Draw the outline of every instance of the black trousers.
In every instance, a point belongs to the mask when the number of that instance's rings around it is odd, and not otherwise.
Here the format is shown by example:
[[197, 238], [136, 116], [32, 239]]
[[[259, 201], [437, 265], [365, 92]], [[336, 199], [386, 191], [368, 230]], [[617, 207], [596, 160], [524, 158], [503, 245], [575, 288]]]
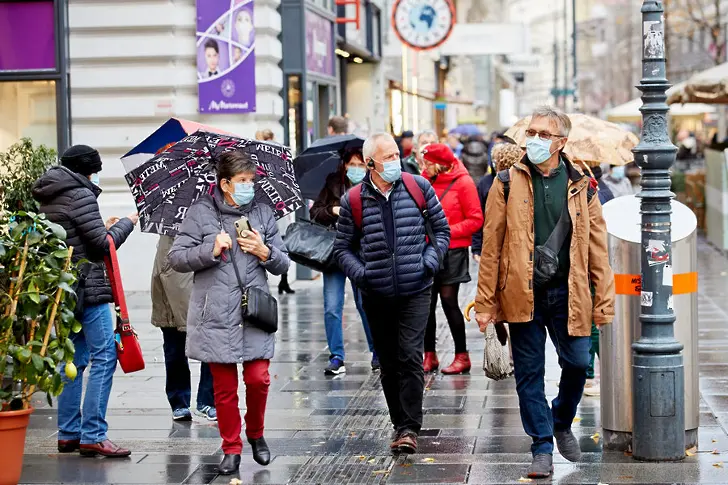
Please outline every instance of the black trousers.
[[375, 349], [379, 358], [381, 367], [381, 382], [394, 428], [399, 432], [407, 430], [419, 433], [422, 427], [423, 411], [424, 374], [423, 367], [424, 337], [428, 318], [431, 295], [431, 288], [412, 296], [391, 298], [374, 295], [363, 295], [363, 306], [369, 322]]

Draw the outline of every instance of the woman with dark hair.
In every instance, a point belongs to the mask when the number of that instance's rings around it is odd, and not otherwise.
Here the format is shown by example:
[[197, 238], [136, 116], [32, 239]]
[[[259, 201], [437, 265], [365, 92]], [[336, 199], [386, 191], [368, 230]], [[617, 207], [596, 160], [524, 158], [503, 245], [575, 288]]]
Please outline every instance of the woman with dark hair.
[[[327, 176], [326, 183], [319, 196], [310, 209], [310, 215], [312, 220], [322, 225], [335, 227], [338, 220], [341, 196], [351, 187], [362, 182], [366, 173], [366, 167], [362, 155], [361, 149], [346, 151], [342, 157], [342, 163], [337, 171]], [[324, 311], [325, 329], [330, 353], [329, 364], [325, 370], [326, 375], [338, 375], [346, 372], [343, 331], [343, 310], [345, 294], [346, 277], [343, 272], [338, 269], [323, 273]], [[366, 316], [361, 305], [361, 296], [357, 287], [352, 283], [352, 289], [357, 309], [360, 315], [372, 357], [371, 365], [373, 370], [377, 370], [379, 366]]]
[[[209, 364], [212, 373], [216, 407], [224, 457], [219, 466], [220, 474], [230, 474], [238, 471], [242, 447], [240, 414], [238, 406], [238, 364], [242, 363], [246, 394], [246, 434], [256, 462], [266, 466], [270, 461], [270, 451], [263, 436], [265, 411], [270, 380], [269, 363], [274, 354], [275, 336], [242, 318], [241, 301], [244, 289], [255, 287], [268, 292], [267, 272], [279, 276], [287, 271], [289, 263], [272, 209], [253, 200], [256, 165], [246, 153], [234, 151], [221, 155], [217, 167], [218, 184], [212, 196], [204, 196], [191, 206], [169, 254], [171, 266], [179, 272], [194, 272], [194, 280], [187, 321], [187, 356]], [[252, 231], [245, 231], [233, 241], [230, 234], [237, 234], [235, 224], [243, 217], [248, 218]], [[240, 275], [245, 288], [239, 287], [235, 267]]]

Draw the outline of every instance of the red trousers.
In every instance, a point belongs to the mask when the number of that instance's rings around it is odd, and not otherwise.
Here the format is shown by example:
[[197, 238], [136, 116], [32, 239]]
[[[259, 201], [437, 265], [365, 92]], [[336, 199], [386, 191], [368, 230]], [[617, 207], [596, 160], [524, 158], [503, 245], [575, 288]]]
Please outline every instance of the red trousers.
[[[238, 405], [238, 368], [236, 364], [222, 364], [210, 363], [209, 366], [213, 376], [214, 391], [219, 431], [223, 441], [222, 449], [225, 454], [241, 454], [242, 450], [241, 430], [242, 426], [240, 411]], [[246, 388], [246, 406], [247, 410], [245, 415], [246, 431], [246, 436], [251, 439], [257, 439], [263, 436], [265, 412], [270, 381], [269, 368], [270, 360], [256, 360], [243, 363], [243, 378]]]

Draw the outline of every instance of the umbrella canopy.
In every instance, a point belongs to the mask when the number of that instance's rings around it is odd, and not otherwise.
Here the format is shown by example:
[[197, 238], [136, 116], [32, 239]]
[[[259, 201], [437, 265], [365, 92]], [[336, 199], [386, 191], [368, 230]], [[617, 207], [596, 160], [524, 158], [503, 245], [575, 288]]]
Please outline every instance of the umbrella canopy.
[[[642, 115], [639, 110], [643, 104], [641, 98], [635, 98], [626, 103], [617, 106], [610, 109], [606, 112], [606, 117], [609, 121], [616, 122], [638, 122], [642, 119]], [[698, 118], [702, 119], [706, 114], [711, 114], [716, 112], [715, 106], [701, 103], [690, 103], [686, 104], [672, 104], [669, 109], [669, 115], [673, 118]], [[673, 99], [672, 96], [678, 95], [687, 83], [683, 82], [674, 86], [667, 91], [668, 99]]]
[[255, 200], [272, 208], [277, 219], [287, 215], [302, 206], [302, 199], [292, 166], [290, 150], [286, 147], [253, 140], [202, 131], [198, 131], [181, 140], [128, 173], [126, 177], [139, 212], [142, 231], [166, 235], [175, 235], [190, 206], [203, 194], [212, 194], [217, 184], [215, 162], [222, 153], [237, 150], [248, 153], [257, 165]]
[[728, 104], [728, 63], [724, 63], [696, 74], [689, 79], [680, 89], [676, 89], [672, 88], [668, 93], [668, 104], [681, 103]]
[[472, 124], [461, 124], [449, 131], [450, 134], [455, 134], [461, 136], [473, 136], [482, 135], [481, 131], [476, 125]]
[[319, 139], [294, 159], [294, 168], [303, 198], [315, 200], [319, 195], [324, 186], [328, 175], [338, 170], [342, 162], [342, 156], [346, 151], [363, 147], [364, 139], [354, 135], [340, 135]]
[[123, 156], [121, 158], [123, 164], [126, 172], [133, 170], [151, 158], [161, 150], [189, 135], [199, 130], [221, 134], [236, 136], [223, 130], [180, 118], [170, 118], [153, 133]]
[[[572, 124], [572, 129], [564, 152], [573, 160], [579, 160], [591, 164], [608, 163], [612, 165], [624, 165], [633, 161], [633, 154], [631, 150], [640, 142], [637, 136], [613, 123], [582, 114], [569, 114]], [[521, 120], [505, 133], [521, 146], [525, 146], [526, 138], [525, 132], [530, 123], [530, 116]]]

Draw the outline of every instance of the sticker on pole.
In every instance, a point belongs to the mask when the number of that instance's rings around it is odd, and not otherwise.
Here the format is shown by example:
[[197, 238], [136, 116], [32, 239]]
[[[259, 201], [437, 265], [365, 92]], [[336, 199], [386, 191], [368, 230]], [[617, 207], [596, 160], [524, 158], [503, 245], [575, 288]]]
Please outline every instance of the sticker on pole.
[[642, 291], [641, 294], [641, 306], [648, 307], [652, 307], [653, 303], [653, 292]]
[[643, 21], [643, 44], [644, 50], [643, 54], [645, 59], [665, 59], [664, 32], [663, 22], [660, 20], [652, 21]]

